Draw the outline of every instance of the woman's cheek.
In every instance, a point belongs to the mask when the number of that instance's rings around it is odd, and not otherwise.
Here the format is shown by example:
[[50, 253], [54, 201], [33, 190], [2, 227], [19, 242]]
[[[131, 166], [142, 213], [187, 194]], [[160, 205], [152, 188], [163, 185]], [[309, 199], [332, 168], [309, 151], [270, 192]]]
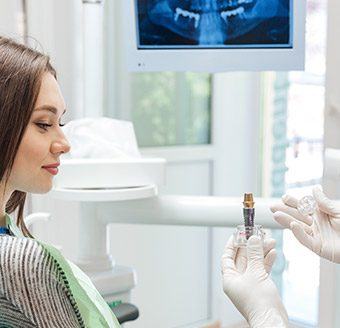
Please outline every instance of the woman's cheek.
[[41, 167], [44, 163], [45, 158], [48, 154], [49, 150], [49, 145], [48, 138], [44, 137], [44, 134], [34, 131], [27, 131], [27, 132], [22, 140], [21, 144], [19, 148], [18, 154], [20, 158], [20, 162], [24, 161], [28, 167], [33, 168], [34, 164], [39, 164]]

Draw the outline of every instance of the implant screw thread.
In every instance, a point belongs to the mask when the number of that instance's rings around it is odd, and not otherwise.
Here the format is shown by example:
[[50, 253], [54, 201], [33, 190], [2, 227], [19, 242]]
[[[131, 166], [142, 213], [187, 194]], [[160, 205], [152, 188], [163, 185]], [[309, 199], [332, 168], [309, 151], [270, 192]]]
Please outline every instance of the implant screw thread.
[[244, 198], [243, 205], [244, 205], [243, 212], [244, 222], [246, 234], [246, 237], [248, 240], [253, 233], [254, 224], [255, 212], [253, 194], [249, 193], [245, 193], [247, 194], [244, 194]]
[[255, 209], [253, 208], [243, 208], [244, 224], [245, 226], [254, 227]]

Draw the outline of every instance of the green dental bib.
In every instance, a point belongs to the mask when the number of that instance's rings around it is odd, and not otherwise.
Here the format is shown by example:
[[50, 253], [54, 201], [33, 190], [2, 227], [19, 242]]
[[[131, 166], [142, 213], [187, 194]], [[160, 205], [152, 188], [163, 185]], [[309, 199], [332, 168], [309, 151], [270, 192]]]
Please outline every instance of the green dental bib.
[[[57, 262], [65, 274], [71, 291], [75, 300], [86, 328], [117, 328], [121, 327], [118, 321], [108, 305], [97, 290], [88, 276], [83, 271], [70, 261], [66, 260], [59, 250], [52, 246], [35, 239]], [[26, 238], [13, 221], [10, 216], [6, 213], [6, 225], [15, 236]]]

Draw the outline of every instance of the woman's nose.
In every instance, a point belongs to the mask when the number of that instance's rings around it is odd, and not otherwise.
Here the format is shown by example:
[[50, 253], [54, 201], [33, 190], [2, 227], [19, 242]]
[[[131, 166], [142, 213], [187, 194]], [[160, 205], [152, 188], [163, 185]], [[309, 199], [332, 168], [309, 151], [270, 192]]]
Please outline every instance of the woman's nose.
[[71, 147], [67, 139], [65, 137], [61, 139], [57, 141], [56, 141], [52, 144], [52, 148], [51, 152], [54, 153], [67, 153], [70, 151]]

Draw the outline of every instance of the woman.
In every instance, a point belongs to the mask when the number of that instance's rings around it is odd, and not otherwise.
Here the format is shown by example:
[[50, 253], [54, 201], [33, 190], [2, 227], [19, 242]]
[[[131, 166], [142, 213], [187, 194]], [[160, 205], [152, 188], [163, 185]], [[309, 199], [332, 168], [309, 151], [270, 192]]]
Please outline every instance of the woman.
[[[119, 327], [119, 323], [106, 303], [92, 284], [89, 278], [73, 264], [62, 257], [61, 253], [51, 246], [34, 239], [25, 225], [23, 218], [23, 210], [27, 192], [36, 193], [47, 193], [52, 187], [53, 176], [57, 173], [61, 154], [69, 152], [70, 147], [61, 129], [61, 119], [65, 111], [65, 103], [56, 79], [56, 73], [47, 56], [7, 38], [0, 37], [0, 203], [1, 207], [0, 220], [0, 327]], [[17, 214], [16, 225], [8, 215], [16, 210]]]

